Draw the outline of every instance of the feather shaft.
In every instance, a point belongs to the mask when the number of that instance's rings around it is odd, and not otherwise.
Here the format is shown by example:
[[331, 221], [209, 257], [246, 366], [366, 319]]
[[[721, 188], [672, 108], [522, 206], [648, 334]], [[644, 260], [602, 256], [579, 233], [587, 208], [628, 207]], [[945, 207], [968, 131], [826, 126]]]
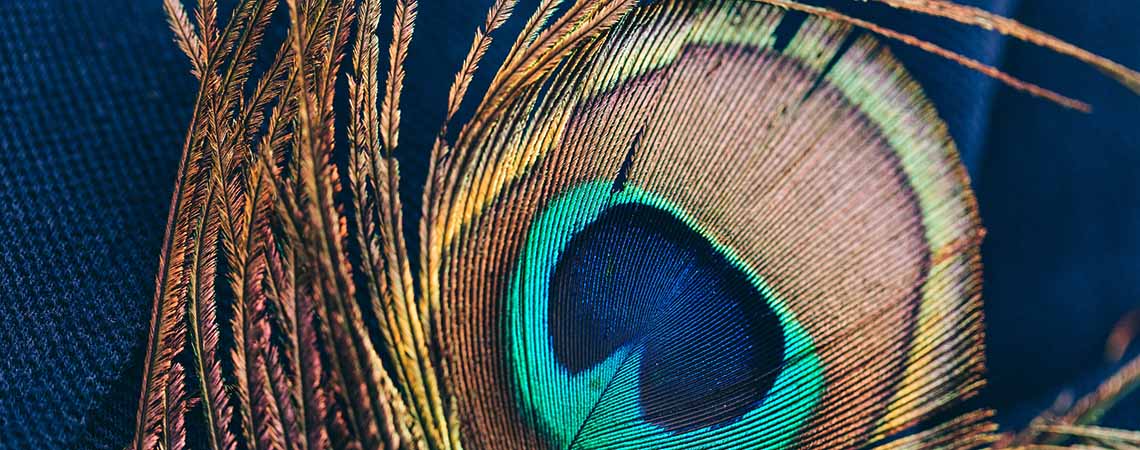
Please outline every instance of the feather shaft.
[[995, 14], [980, 8], [942, 0], [875, 0], [893, 7], [918, 13], [942, 18], [992, 31], [1072, 57], [1096, 68], [1136, 93], [1140, 95], [1140, 73], [1109, 59], [1093, 53], [1049, 34], [1022, 24], [1012, 19]]

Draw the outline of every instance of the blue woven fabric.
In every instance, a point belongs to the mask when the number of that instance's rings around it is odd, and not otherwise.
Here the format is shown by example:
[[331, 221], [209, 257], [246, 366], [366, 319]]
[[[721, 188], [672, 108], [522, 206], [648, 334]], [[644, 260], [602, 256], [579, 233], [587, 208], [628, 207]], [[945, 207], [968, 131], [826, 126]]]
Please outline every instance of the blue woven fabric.
[[0, 427], [0, 448], [119, 448], [127, 441], [136, 395], [158, 249], [193, 90], [184, 59], [172, 46], [159, 1], [80, 2], [45, 0], [0, 0], [0, 249]]
[[[159, 0], [0, 0], [0, 353], [0, 448], [120, 448], [131, 439], [159, 245], [195, 86], [185, 59], [171, 41]], [[990, 364], [994, 380], [984, 403], [1014, 411], [1035, 407], [1066, 385], [1087, 381], [1104, 370], [1096, 358], [1111, 322], [1140, 299], [1140, 128], [1140, 100], [1080, 64], [970, 28], [900, 13], [878, 5], [836, 0], [836, 4], [1006, 68], [1016, 74], [1092, 102], [1098, 112], [1088, 117], [1006, 90], [982, 76], [913, 49], [896, 49], [944, 115], [977, 184], [985, 225], [992, 231], [984, 249]], [[408, 71], [403, 144], [404, 200], [414, 212], [426, 168], [423, 156], [443, 115], [447, 87], [490, 1], [443, 0], [423, 2]], [[1131, 0], [1107, 0], [1096, 2], [977, 0], [971, 2], [1018, 18], [1140, 68], [1140, 11]], [[487, 71], [474, 84], [473, 91], [487, 84]], [[491, 60], [506, 50], [501, 44], [491, 50]], [[1011, 424], [1025, 419], [1023, 414], [1009, 414]], [[1136, 414], [1117, 419], [1123, 423], [1140, 418]]]

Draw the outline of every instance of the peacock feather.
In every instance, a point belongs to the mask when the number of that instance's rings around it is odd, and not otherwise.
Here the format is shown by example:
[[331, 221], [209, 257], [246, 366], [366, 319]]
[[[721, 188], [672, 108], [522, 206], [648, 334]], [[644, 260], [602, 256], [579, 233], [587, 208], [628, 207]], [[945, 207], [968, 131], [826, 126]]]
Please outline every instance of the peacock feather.
[[[447, 115], [433, 144], [415, 234], [406, 231], [399, 165], [403, 69], [416, 18], [415, 0], [395, 0], [387, 61], [381, 61], [381, 0], [285, 0], [288, 28], [274, 58], [255, 74], [253, 64], [280, 2], [241, 0], [223, 27], [215, 0], [200, 0], [192, 19], [179, 0], [164, 0], [171, 27], [200, 84], [162, 250], [134, 447], [139, 449], [502, 448], [974, 448], [997, 441], [990, 411], [965, 405], [984, 384], [979, 245], [985, 233], [955, 145], [930, 101], [881, 40], [894, 40], [946, 57], [1062, 106], [1085, 110], [1090, 107], [928, 42], [840, 12], [791, 0], [540, 1], [467, 119], [456, 124], [474, 75], [516, 5], [514, 0], [495, 1], [448, 93]], [[1033, 29], [983, 11], [937, 0], [878, 0], [897, 8], [991, 29], [1077, 58], [1140, 91], [1140, 74]], [[1111, 431], [1076, 428], [1086, 415], [1076, 410], [1071, 419], [1007, 443]], [[1108, 389], [1083, 404], [1087, 413], [1125, 390]], [[1136, 384], [1135, 369], [1122, 373], [1113, 386]]]

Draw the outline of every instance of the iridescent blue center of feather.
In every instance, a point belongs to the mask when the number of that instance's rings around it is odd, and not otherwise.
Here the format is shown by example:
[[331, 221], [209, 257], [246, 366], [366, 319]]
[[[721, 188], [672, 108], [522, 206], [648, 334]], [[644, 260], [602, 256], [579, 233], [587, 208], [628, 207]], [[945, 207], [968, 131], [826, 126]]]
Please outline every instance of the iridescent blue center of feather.
[[610, 207], [572, 238], [560, 256], [550, 279], [548, 329], [556, 360], [574, 375], [596, 366], [625, 345], [639, 348], [639, 401], [644, 419], [672, 431], [685, 431], [717, 426], [738, 420], [764, 398], [773, 385], [783, 359], [785, 343], [779, 320], [763, 295], [704, 238], [668, 212], [654, 206], [632, 203]]
[[789, 443], [820, 399], [823, 383], [819, 362], [810, 338], [778, 296], [728, 248], [715, 242], [680, 209], [634, 186], [616, 193], [604, 182], [582, 184], [549, 204], [531, 226], [506, 303], [517, 398], [524, 411], [557, 447], [656, 446], [667, 439], [682, 439], [697, 446], [712, 445], [783, 447]]

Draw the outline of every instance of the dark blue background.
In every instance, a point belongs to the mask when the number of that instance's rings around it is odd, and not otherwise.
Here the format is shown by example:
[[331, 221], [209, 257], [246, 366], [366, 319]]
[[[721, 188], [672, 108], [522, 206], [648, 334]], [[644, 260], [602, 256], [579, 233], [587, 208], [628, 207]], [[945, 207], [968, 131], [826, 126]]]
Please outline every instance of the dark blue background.
[[[160, 0], [0, 0], [0, 354], [0, 448], [120, 448], [130, 439], [160, 242], [195, 84], [166, 27]], [[1100, 356], [1109, 328], [1128, 310], [1140, 307], [1140, 99], [1079, 63], [970, 28], [852, 1], [834, 0], [844, 7], [1000, 66], [1014, 74], [1091, 103], [1097, 111], [1085, 116], [998, 86], [985, 77], [912, 49], [896, 49], [946, 117], [973, 177], [989, 235], [983, 248], [990, 384], [982, 403], [1002, 409], [1004, 423], [1017, 426], [1066, 387], [1088, 387], [1109, 369]], [[409, 205], [416, 202], [427, 148], [443, 114], [446, 90], [490, 1], [424, 1], [410, 59], [402, 155]], [[1134, 0], [1064, 1], [971, 0], [1131, 66], [1140, 68], [1140, 7]], [[1115, 425], [1140, 427], [1140, 408], [1135, 401], [1109, 420]], [[506, 49], [494, 47], [491, 60]], [[486, 83], [486, 72], [472, 90]]]

